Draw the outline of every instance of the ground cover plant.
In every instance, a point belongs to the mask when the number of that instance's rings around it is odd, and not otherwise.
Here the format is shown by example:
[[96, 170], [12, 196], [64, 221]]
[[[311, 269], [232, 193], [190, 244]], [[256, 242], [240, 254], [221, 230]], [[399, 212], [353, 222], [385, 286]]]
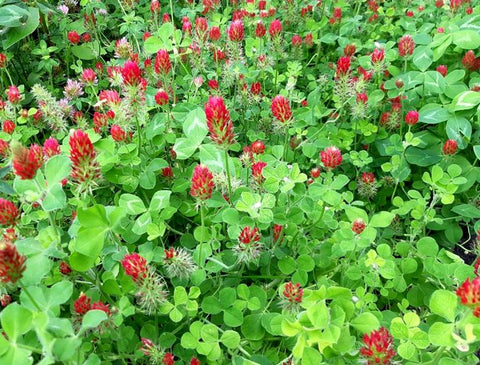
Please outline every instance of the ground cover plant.
[[19, 1], [0, 0], [0, 221], [2, 237], [0, 244], [0, 364], [233, 364], [238, 365], [309, 364], [477, 364], [480, 335], [480, 204], [478, 160], [480, 156], [480, 7], [470, 0], [201, 0], [106, 0]]

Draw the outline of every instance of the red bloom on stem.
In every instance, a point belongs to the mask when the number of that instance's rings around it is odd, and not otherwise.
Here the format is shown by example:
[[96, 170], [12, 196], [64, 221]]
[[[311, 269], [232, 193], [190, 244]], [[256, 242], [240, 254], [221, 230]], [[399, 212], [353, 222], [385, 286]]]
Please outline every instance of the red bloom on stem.
[[72, 270], [68, 264], [64, 261], [62, 261], [59, 266], [59, 270], [61, 274], [65, 275], [69, 275], [72, 271]]
[[148, 267], [146, 259], [141, 256], [137, 253], [125, 255], [121, 262], [126, 274], [132, 278], [135, 283], [140, 282], [147, 277]]
[[11, 302], [11, 296], [7, 294], [2, 294], [0, 298], [0, 303], [2, 307], [4, 307], [8, 306]]
[[208, 81], [208, 86], [213, 90], [218, 90], [219, 84], [218, 86], [218, 82], [219, 81], [215, 80], [212, 79]]
[[252, 175], [256, 182], [260, 184], [263, 180], [264, 179], [263, 174], [263, 168], [268, 164], [262, 161], [258, 161], [260, 162], [253, 163], [251, 167], [252, 171]]
[[163, 49], [162, 49], [157, 52], [157, 53], [154, 64], [154, 69], [157, 74], [168, 75], [172, 67], [169, 54], [167, 50]]
[[206, 200], [211, 198], [213, 190], [214, 184], [213, 179], [213, 175], [210, 171], [207, 166], [203, 165], [197, 165], [194, 170], [192, 178], [192, 183], [190, 193], [191, 196], [201, 201]]
[[413, 39], [410, 35], [405, 35], [399, 40], [398, 45], [398, 50], [399, 54], [401, 57], [405, 57], [409, 55], [412, 55], [415, 48], [415, 43]]
[[382, 49], [375, 49], [372, 54], [371, 56], [371, 60], [372, 64], [378, 64], [384, 61], [384, 50]]
[[1, 53], [0, 54], [0, 68], [4, 68], [6, 64], [7, 58], [5, 54]]
[[30, 149], [27, 149], [20, 145], [13, 147], [13, 159], [12, 164], [15, 174], [24, 180], [32, 179], [35, 175], [38, 169], [42, 166], [43, 162], [43, 152], [42, 147], [35, 144], [30, 146]]
[[405, 117], [405, 123], [408, 125], [412, 126], [416, 124], [418, 124], [417, 123], [419, 119], [419, 115], [418, 111], [414, 110], [412, 110], [408, 112]]
[[277, 19], [274, 19], [270, 24], [269, 29], [268, 31], [271, 38], [272, 38], [276, 37], [280, 35], [282, 31], [282, 26], [281, 22]]
[[227, 34], [230, 41], [237, 42], [242, 42], [244, 38], [244, 26], [242, 21], [240, 20], [234, 20], [227, 29]]
[[363, 338], [363, 342], [365, 346], [360, 349], [360, 353], [367, 359], [367, 365], [382, 364], [390, 364], [390, 360], [397, 354], [393, 349], [393, 338], [390, 334], [386, 328], [382, 327], [377, 331], [373, 331], [369, 334], [365, 334]]
[[266, 28], [262, 21], [260, 19], [256, 24], [255, 33], [256, 37], [261, 38], [265, 36], [266, 32]]
[[341, 152], [337, 147], [333, 146], [331, 147], [327, 147], [323, 152], [322, 150], [320, 156], [323, 164], [326, 169], [331, 170], [335, 169], [337, 167], [341, 164], [343, 158]]
[[469, 277], [456, 291], [457, 296], [460, 298], [462, 304], [469, 307], [473, 309], [473, 313], [475, 317], [480, 317], [480, 277], [477, 276], [472, 282]]
[[289, 121], [292, 117], [292, 112], [289, 103], [288, 99], [281, 95], [278, 95], [272, 100], [271, 105], [271, 110], [273, 115], [279, 122], [283, 124]]
[[15, 225], [20, 213], [18, 209], [13, 202], [10, 201], [2, 198], [0, 198], [0, 224], [4, 226], [11, 226]]
[[125, 85], [134, 86], [136, 86], [140, 84], [142, 80], [141, 75], [142, 73], [137, 63], [133, 61], [127, 60], [124, 64], [120, 71], [121, 71], [122, 78]]
[[168, 104], [169, 98], [169, 97], [166, 91], [164, 90], [160, 90], [156, 93], [155, 98], [155, 102], [160, 106]]
[[67, 38], [70, 42], [71, 43], [75, 45], [79, 43], [80, 41], [80, 35], [75, 31], [71, 31], [67, 33]]
[[80, 130], [76, 130], [70, 137], [69, 141], [70, 149], [70, 159], [72, 163], [72, 171], [71, 175], [73, 179], [79, 182], [87, 181], [99, 177], [100, 173], [98, 164], [96, 161], [96, 152], [88, 135]]
[[75, 300], [74, 305], [74, 311], [81, 316], [85, 315], [91, 308], [91, 299], [87, 297], [84, 293], [81, 293], [78, 299]]
[[299, 283], [294, 284], [291, 282], [287, 282], [284, 288], [283, 294], [287, 301], [292, 302], [299, 303], [302, 301], [304, 292], [302, 287], [301, 287]]
[[280, 239], [280, 237], [283, 241], [283, 237], [281, 238], [281, 237], [283, 229], [283, 226], [278, 224], [274, 224], [273, 229], [273, 241], [276, 242]]
[[150, 9], [151, 13], [156, 14], [160, 12], [161, 8], [160, 2], [157, 0], [152, 0], [150, 5]]
[[200, 359], [199, 361], [197, 358], [193, 357], [192, 358], [190, 361], [190, 364], [188, 365], [201, 365]]
[[1, 139], [0, 140], [0, 156], [3, 158], [7, 158], [9, 155], [10, 151], [10, 147], [9, 143]]
[[258, 141], [253, 142], [251, 145], [251, 151], [256, 154], [263, 154], [265, 150], [265, 145], [263, 141], [258, 140]]
[[119, 142], [121, 142], [125, 140], [126, 138], [126, 134], [124, 130], [120, 125], [115, 124], [111, 126], [110, 133], [114, 141]]
[[308, 33], [305, 37], [304, 39], [305, 45], [309, 48], [313, 47], [313, 37], [312, 33]]
[[444, 6], [444, 0], [436, 0], [435, 2], [435, 6], [438, 8], [440, 8]]
[[162, 177], [169, 179], [173, 178], [173, 171], [171, 167], [170, 166], [166, 166], [168, 167], [162, 168]]
[[261, 239], [258, 228], [251, 229], [249, 226], [245, 226], [240, 233], [238, 238], [239, 242], [245, 245], [248, 245], [252, 243], [257, 242]]
[[351, 61], [350, 57], [340, 57], [338, 61], [337, 62], [336, 76], [337, 78], [341, 77], [346, 76], [349, 74], [350, 70]]
[[296, 47], [300, 47], [302, 44], [302, 40], [301, 36], [297, 35], [294, 35], [291, 40], [292, 46]]
[[356, 98], [356, 102], [360, 104], [366, 104], [368, 102], [368, 98], [367, 94], [363, 93], [359, 93], [361, 94], [357, 94]]
[[451, 139], [450, 139], [446, 141], [442, 149], [444, 154], [447, 155], [452, 155], [456, 153], [457, 151], [457, 143], [455, 140]]
[[347, 44], [344, 48], [343, 52], [345, 57], [350, 57], [354, 55], [356, 51], [356, 47], [355, 44]]
[[437, 73], [438, 72], [444, 77], [446, 76], [448, 69], [446, 65], [439, 65], [436, 69]]
[[319, 177], [321, 172], [320, 168], [316, 167], [312, 169], [311, 168], [310, 174], [312, 178], [317, 178]]
[[87, 84], [92, 84], [96, 82], [96, 75], [92, 68], [88, 68], [84, 70], [83, 71], [81, 77], [83, 81]]
[[58, 142], [55, 138], [51, 137], [44, 142], [43, 151], [43, 153], [44, 157], [49, 158], [56, 155], [60, 154], [60, 147]]
[[220, 28], [217, 26], [213, 26], [210, 28], [209, 35], [210, 40], [215, 41], [219, 40], [221, 36]]
[[15, 128], [16, 127], [14, 122], [10, 120], [5, 120], [3, 123], [2, 127], [2, 131], [8, 134], [12, 134], [14, 132]]
[[207, 126], [209, 130], [211, 140], [219, 145], [227, 147], [235, 143], [235, 138], [233, 128], [233, 124], [230, 119], [230, 115], [225, 105], [222, 97], [218, 96], [210, 96], [208, 102], [204, 104], [207, 122]]
[[357, 234], [361, 234], [364, 230], [366, 226], [365, 222], [361, 218], [357, 218], [352, 224], [352, 226], [351, 228], [353, 232]]
[[174, 359], [174, 355], [171, 353], [167, 352], [163, 357], [162, 362], [163, 365], [174, 365], [175, 361]]
[[8, 242], [2, 242], [0, 245], [0, 280], [4, 283], [14, 283], [21, 279], [26, 268], [25, 263], [26, 257], [18, 253], [17, 249], [12, 243]]
[[7, 92], [7, 97], [11, 104], [18, 104], [21, 100], [21, 94], [17, 86], [13, 85], [11, 86], [9, 86]]
[[375, 183], [375, 177], [373, 173], [369, 172], [363, 172], [362, 175], [362, 182], [366, 184], [371, 184]]
[[470, 71], [475, 71], [477, 68], [478, 70], [478, 63], [476, 60], [476, 58], [474, 52], [471, 50], [470, 50], [463, 56], [462, 61], [462, 63], [465, 68]]
[[252, 83], [250, 90], [253, 95], [260, 95], [261, 91], [261, 86], [260, 82], [256, 82]]
[[102, 301], [98, 301], [93, 303], [90, 309], [93, 310], [100, 310], [106, 313], [108, 317], [109, 315], [110, 317], [111, 312], [109, 308], [108, 304], [103, 303]]

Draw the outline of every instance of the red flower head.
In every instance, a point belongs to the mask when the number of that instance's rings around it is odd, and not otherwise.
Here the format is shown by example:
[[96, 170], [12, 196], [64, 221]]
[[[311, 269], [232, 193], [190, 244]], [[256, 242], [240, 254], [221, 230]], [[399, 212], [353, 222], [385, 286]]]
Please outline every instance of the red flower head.
[[270, 24], [269, 29], [268, 31], [271, 38], [272, 38], [276, 37], [280, 35], [282, 31], [282, 26], [281, 22], [277, 19], [274, 19]]
[[160, 106], [168, 104], [169, 98], [169, 97], [166, 91], [165, 90], [161, 90], [157, 92], [155, 96], [155, 102]]
[[219, 84], [218, 86], [218, 81], [213, 79], [212, 79], [208, 81], [208, 85], [210, 88], [210, 89], [214, 90], [218, 90]]
[[263, 154], [265, 150], [265, 145], [263, 141], [258, 140], [258, 141], [253, 142], [251, 145], [251, 151], [256, 154]]
[[320, 168], [316, 167], [312, 169], [311, 168], [310, 174], [312, 178], [317, 178], [319, 177], [321, 172]]
[[157, 52], [157, 53], [154, 64], [154, 69], [157, 74], [166, 75], [168, 75], [172, 67], [169, 54], [167, 50], [162, 49]]
[[440, 8], [444, 6], [444, 0], [436, 0], [435, 2], [435, 6], [438, 8]]
[[134, 254], [125, 255], [123, 260], [121, 262], [126, 274], [130, 276], [135, 283], [141, 283], [143, 279], [147, 277], [148, 267], [146, 259], [141, 256], [137, 253], [132, 253]]
[[347, 44], [344, 48], [343, 52], [345, 57], [350, 57], [354, 55], [356, 51], [356, 47], [355, 44]]
[[7, 58], [5, 54], [1, 53], [0, 54], [0, 68], [4, 68], [6, 65]]
[[125, 140], [126, 138], [126, 134], [124, 130], [120, 125], [115, 124], [111, 126], [110, 133], [113, 140], [117, 142], [121, 142]]
[[456, 153], [457, 151], [457, 143], [455, 140], [451, 139], [450, 139], [446, 141], [442, 149], [444, 154], [447, 155], [452, 155]]
[[83, 81], [87, 84], [94, 84], [96, 81], [96, 75], [94, 71], [90, 68], [86, 68], [88, 69], [83, 70], [81, 77]]
[[108, 306], [108, 304], [105, 304], [101, 301], [97, 301], [99, 302], [94, 302], [91, 307], [91, 310], [100, 310], [104, 312], [109, 316], [111, 315], [111, 312]]
[[341, 20], [342, 14], [342, 9], [339, 7], [335, 8], [334, 7], [333, 13], [333, 17], [339, 20]]
[[17, 86], [13, 85], [11, 86], [9, 86], [7, 92], [7, 97], [11, 104], [18, 104], [21, 100], [22, 97], [20, 92]]
[[210, 28], [209, 35], [210, 40], [214, 41], [218, 41], [221, 37], [221, 35], [220, 28], [217, 26], [213, 26]]
[[278, 95], [272, 100], [271, 105], [271, 110], [273, 115], [279, 122], [283, 124], [289, 121], [292, 117], [292, 112], [289, 103], [288, 99], [281, 95]]
[[471, 283], [469, 277], [456, 291], [457, 296], [460, 298], [462, 304], [471, 308], [474, 310], [473, 313], [475, 317], [480, 317], [480, 277], [477, 276]]
[[250, 92], [254, 95], [260, 95], [261, 93], [261, 86], [260, 82], [255, 82], [251, 84]]
[[283, 226], [278, 224], [274, 224], [273, 229], [273, 241], [276, 242], [281, 238], [283, 242], [283, 237], [281, 237], [283, 229]]
[[99, 94], [99, 99], [104, 102], [108, 105], [111, 106], [120, 104], [121, 101], [118, 92], [114, 90], [101, 90]]
[[405, 35], [399, 40], [398, 45], [398, 50], [399, 54], [401, 57], [405, 57], [409, 55], [412, 55], [415, 48], [415, 43], [411, 36], [409, 35]]
[[10, 147], [9, 143], [1, 139], [0, 140], [0, 157], [5, 158], [7, 158], [9, 155], [10, 151]]
[[32, 179], [35, 175], [38, 169], [42, 166], [43, 162], [43, 152], [42, 147], [35, 144], [30, 146], [30, 149], [27, 149], [20, 145], [17, 145], [12, 148], [13, 155], [13, 159], [12, 164], [15, 174], [23, 180], [27, 180]]
[[368, 96], [364, 93], [359, 93], [361, 94], [357, 94], [356, 98], [356, 102], [360, 104], [366, 104], [368, 101]]
[[213, 190], [214, 184], [213, 179], [213, 175], [210, 171], [207, 166], [203, 165], [197, 165], [194, 170], [192, 178], [192, 183], [190, 193], [191, 196], [199, 200], [203, 201], [211, 198]]
[[58, 142], [55, 138], [51, 137], [44, 142], [43, 150], [43, 154], [45, 158], [49, 158], [56, 155], [60, 154], [60, 147]]
[[78, 299], [75, 300], [74, 305], [74, 311], [81, 316], [85, 315], [91, 309], [91, 299], [87, 297], [84, 293], [81, 293]]
[[59, 266], [59, 270], [61, 274], [65, 275], [69, 275], [72, 271], [72, 270], [68, 264], [64, 261], [62, 261]]
[[451, 8], [452, 12], [456, 12], [460, 7], [461, 6], [463, 1], [461, 0], [450, 0], [450, 10]]
[[17, 248], [10, 242], [5, 241], [0, 243], [0, 280], [4, 283], [14, 283], [21, 279], [26, 268], [25, 263], [26, 257], [18, 253]]
[[90, 42], [91, 40], [91, 35], [89, 33], [86, 33], [82, 34], [82, 41], [86, 43]]
[[374, 184], [375, 182], [375, 177], [373, 173], [369, 172], [363, 172], [361, 178], [363, 183], [368, 184]]
[[198, 358], [192, 357], [190, 361], [190, 364], [188, 365], [201, 365], [201, 364], [200, 360], [196, 359]]
[[173, 178], [173, 171], [171, 167], [170, 166], [166, 166], [168, 167], [162, 168], [162, 177], [169, 179]]
[[157, 0], [152, 0], [150, 5], [150, 9], [151, 13], [156, 14], [160, 13], [161, 9], [161, 6], [159, 1]]
[[264, 163], [266, 162], [260, 161], [259, 162], [253, 163], [251, 167], [252, 171], [252, 175], [254, 178], [256, 182], [260, 184], [263, 180], [264, 179], [263, 174], [263, 168], [268, 164]]
[[248, 225], [242, 229], [242, 230], [239, 235], [238, 239], [241, 244], [248, 245], [252, 243], [257, 242], [261, 239], [261, 237], [258, 231], [258, 228], [251, 229]]
[[230, 115], [225, 105], [222, 97], [218, 96], [210, 96], [208, 102], [204, 104], [207, 122], [207, 126], [209, 130], [211, 140], [219, 145], [227, 147], [235, 143], [235, 138], [233, 128], [233, 124], [230, 119]]
[[474, 52], [471, 50], [470, 50], [463, 56], [462, 61], [462, 63], [465, 68], [470, 71], [475, 71], [478, 67], [478, 63], [476, 60], [476, 58]]
[[0, 224], [4, 226], [11, 226], [15, 225], [18, 218], [20, 214], [18, 209], [13, 202], [10, 201], [2, 198], [0, 198]]
[[235, 42], [242, 42], [244, 38], [244, 26], [242, 21], [240, 20], [234, 20], [227, 29], [227, 34], [230, 41]]
[[446, 65], [439, 65], [436, 69], [437, 73], [438, 72], [444, 77], [446, 76], [448, 69]]
[[80, 42], [80, 38], [79, 34], [75, 31], [71, 31], [67, 33], [67, 38], [69, 41], [71, 43], [75, 45], [79, 43]]
[[416, 110], [412, 110], [408, 112], [405, 117], [405, 123], [410, 126], [416, 125], [419, 119], [419, 114]]
[[163, 23], [167, 23], [171, 22], [170, 15], [168, 13], [164, 13], [162, 16], [162, 19]]
[[300, 303], [301, 303], [303, 296], [303, 289], [300, 285], [299, 283], [294, 284], [291, 282], [287, 282], [284, 288], [283, 294], [287, 301], [291, 302]]
[[378, 331], [374, 331], [369, 334], [365, 334], [363, 338], [363, 342], [365, 346], [360, 349], [360, 353], [367, 359], [367, 365], [386, 364], [390, 364], [390, 360], [397, 354], [393, 349], [393, 338], [385, 327], [381, 327]]
[[364, 230], [366, 226], [365, 222], [361, 218], [357, 218], [352, 224], [352, 226], [351, 228], [353, 232], [357, 234], [361, 234]]
[[0, 303], [2, 307], [4, 307], [8, 306], [11, 302], [11, 296], [7, 294], [2, 294], [0, 297]]
[[292, 46], [296, 47], [300, 47], [302, 44], [302, 40], [301, 36], [297, 35], [294, 35], [291, 40]]
[[378, 64], [383, 62], [384, 58], [384, 50], [382, 49], [375, 49], [372, 54], [371, 56], [371, 60], [372, 64]]
[[350, 71], [351, 60], [350, 57], [340, 57], [338, 61], [337, 62], [336, 77], [338, 78], [343, 77], [348, 75]]
[[162, 362], [163, 365], [174, 365], [175, 361], [174, 359], [174, 355], [171, 353], [167, 352], [163, 357]]
[[313, 37], [312, 33], [308, 33], [305, 37], [304, 39], [305, 45], [309, 48], [313, 47]]
[[320, 155], [322, 163], [327, 170], [332, 170], [339, 166], [341, 163], [343, 158], [340, 150], [336, 147], [332, 146], [333, 147], [327, 147], [323, 152], [322, 150]]
[[16, 127], [14, 122], [10, 120], [5, 120], [3, 123], [2, 127], [2, 131], [8, 134], [12, 134], [14, 132], [15, 128]]
[[266, 28], [262, 21], [260, 19], [256, 24], [255, 33], [256, 37], [261, 38], [265, 36], [266, 32]]
[[96, 161], [96, 152], [88, 135], [80, 130], [76, 130], [70, 137], [69, 141], [70, 149], [70, 159], [72, 163], [72, 171], [71, 175], [74, 180], [81, 182], [91, 180], [100, 176], [98, 164]]
[[137, 63], [133, 61], [127, 60], [124, 64], [120, 71], [122, 76], [123, 82], [126, 85], [132, 86], [136, 86], [140, 84], [142, 81], [141, 75], [142, 73]]
[[468, 15], [471, 15], [473, 13], [473, 9], [472, 7], [468, 7], [465, 9], [465, 13]]

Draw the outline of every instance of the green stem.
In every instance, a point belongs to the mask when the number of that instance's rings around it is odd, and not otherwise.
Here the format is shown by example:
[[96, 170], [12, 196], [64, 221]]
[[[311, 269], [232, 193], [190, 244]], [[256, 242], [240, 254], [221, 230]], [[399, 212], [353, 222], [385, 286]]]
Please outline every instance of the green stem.
[[137, 134], [138, 134], [138, 156], [140, 155], [141, 143], [141, 134], [140, 125], [137, 115], [135, 118]]
[[283, 159], [285, 161], [286, 161], [288, 145], [288, 139], [289, 135], [288, 132], [288, 128], [286, 128], [285, 133], [284, 142]]
[[231, 178], [230, 173], [228, 159], [228, 151], [229, 150], [225, 149], [225, 167], [227, 176], [228, 184], [228, 196], [230, 200], [230, 198], [232, 194], [231, 182]]
[[433, 365], [438, 364], [439, 360], [443, 354], [444, 350], [445, 352], [445, 347], [441, 346], [437, 351], [434, 357], [430, 363], [431, 364]]
[[39, 354], [43, 354], [43, 351], [39, 349], [26, 345], [22, 344], [17, 342], [15, 345], [16, 347], [27, 350], [31, 352]]
[[25, 293], [33, 305], [36, 307], [39, 312], [42, 312], [42, 310], [38, 303], [36, 301], [27, 289], [25, 285], [20, 281], [19, 282], [21, 288]]

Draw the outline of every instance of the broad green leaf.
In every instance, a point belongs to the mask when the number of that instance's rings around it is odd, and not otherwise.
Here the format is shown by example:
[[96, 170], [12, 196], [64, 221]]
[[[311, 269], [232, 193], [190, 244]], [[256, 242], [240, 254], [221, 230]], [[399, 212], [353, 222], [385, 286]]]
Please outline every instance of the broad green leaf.
[[133, 215], [137, 215], [142, 213], [146, 211], [146, 208], [142, 200], [138, 197], [132, 194], [122, 194], [120, 197], [119, 202], [119, 206], [126, 209], [127, 214]]
[[454, 347], [454, 341], [452, 335], [454, 331], [454, 324], [450, 324], [439, 322], [434, 322], [431, 326], [428, 332], [428, 337], [432, 344], [437, 346]]
[[439, 104], [430, 103], [432, 104], [427, 104], [420, 109], [419, 114], [419, 122], [430, 124], [437, 124], [447, 120], [451, 114]]
[[420, 46], [415, 48], [412, 61], [419, 70], [423, 72], [427, 70], [429, 68], [433, 61], [433, 53], [431, 49], [429, 47], [425, 46]]
[[265, 331], [261, 324], [261, 314], [252, 314], [245, 317], [243, 323], [241, 327], [242, 334], [244, 335], [246, 339], [254, 341], [258, 341], [262, 339], [265, 335]]
[[478, 31], [468, 30], [461, 30], [452, 34], [453, 43], [458, 46], [464, 49], [469, 50], [475, 49], [480, 47], [480, 35]]
[[155, 193], [152, 198], [150, 203], [149, 210], [152, 212], [158, 212], [163, 209], [166, 208], [169, 204], [171, 194], [171, 190], [160, 190]]
[[83, 316], [82, 323], [82, 327], [81, 325], [82, 330], [84, 330], [98, 327], [103, 321], [107, 320], [107, 315], [104, 311], [100, 310], [90, 310]]
[[13, 45], [29, 35], [37, 29], [39, 22], [39, 9], [34, 7], [29, 7], [28, 10], [29, 15], [26, 21], [20, 26], [8, 29], [5, 34], [2, 35], [3, 41], [3, 48], [7, 49]]
[[452, 106], [454, 111], [467, 110], [475, 108], [479, 103], [480, 105], [480, 92], [470, 91], [471, 90], [463, 92], [462, 93], [456, 96], [452, 102]]
[[395, 216], [395, 214], [390, 212], [384, 211], [381, 212], [376, 214], [370, 219], [369, 227], [370, 226], [376, 228], [384, 228], [389, 226]]
[[351, 321], [351, 325], [361, 333], [369, 333], [379, 328], [380, 326], [379, 320], [376, 316], [369, 312], [365, 312], [356, 317]]
[[240, 339], [241, 339], [240, 335], [235, 331], [231, 330], [227, 330], [222, 333], [222, 334], [220, 338], [220, 342], [225, 346], [230, 349], [236, 349], [240, 343]]
[[100, 254], [103, 248], [106, 229], [103, 227], [83, 227], [79, 229], [75, 242], [74, 250], [79, 253], [83, 255], [87, 256], [93, 259], [97, 258]]
[[10, 340], [15, 342], [19, 336], [27, 332], [31, 328], [32, 324], [32, 313], [27, 309], [21, 306], [16, 302], [9, 305], [1, 311], [1, 322], [2, 328], [5, 332]]
[[455, 312], [457, 305], [458, 300], [456, 295], [452, 291], [442, 290], [436, 290], [432, 295], [430, 299], [429, 306], [430, 310], [434, 313], [446, 319], [451, 322], [453, 322], [455, 318]]

